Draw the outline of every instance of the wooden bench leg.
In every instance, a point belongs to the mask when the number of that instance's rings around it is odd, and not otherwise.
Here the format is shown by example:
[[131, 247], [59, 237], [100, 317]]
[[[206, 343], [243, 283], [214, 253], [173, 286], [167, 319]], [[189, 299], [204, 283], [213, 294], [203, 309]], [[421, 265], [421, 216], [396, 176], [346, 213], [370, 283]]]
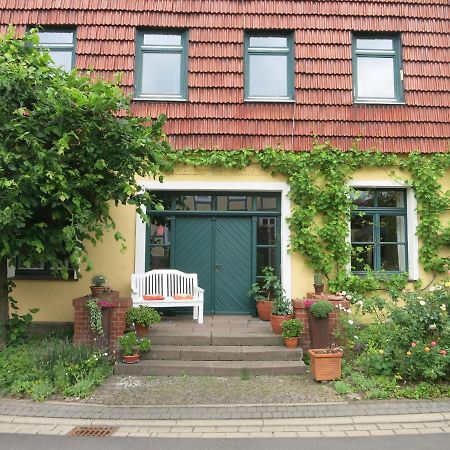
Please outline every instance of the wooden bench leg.
[[198, 306], [196, 305], [194, 306], [193, 307], [193, 320], [198, 320]]
[[198, 307], [198, 323], [201, 324], [203, 323], [203, 303], [199, 306]]

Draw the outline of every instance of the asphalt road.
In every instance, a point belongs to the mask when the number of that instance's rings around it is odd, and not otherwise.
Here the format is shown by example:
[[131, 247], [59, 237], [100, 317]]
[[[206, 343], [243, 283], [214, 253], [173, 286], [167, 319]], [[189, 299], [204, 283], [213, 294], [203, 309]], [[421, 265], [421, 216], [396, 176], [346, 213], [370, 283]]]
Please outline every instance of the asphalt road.
[[160, 438], [132, 438], [128, 437], [104, 438], [8, 434], [0, 434], [0, 450], [85, 450], [89, 449], [102, 450], [117, 450], [121, 449], [144, 450], [220, 450], [224, 449], [241, 450], [255, 449], [260, 450], [272, 450], [277, 447], [281, 450], [327, 450], [331, 449], [336, 450], [427, 450], [446, 450], [450, 448], [450, 434], [443, 433], [439, 434], [346, 438], [274, 438], [212, 439], [182, 438], [178, 439]]

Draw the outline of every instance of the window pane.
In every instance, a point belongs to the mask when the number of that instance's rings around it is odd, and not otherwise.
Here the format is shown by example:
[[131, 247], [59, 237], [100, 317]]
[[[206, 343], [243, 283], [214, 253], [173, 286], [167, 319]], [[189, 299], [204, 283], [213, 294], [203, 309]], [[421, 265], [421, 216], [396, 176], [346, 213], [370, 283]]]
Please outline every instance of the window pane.
[[286, 37], [253, 36], [254, 37], [250, 37], [250, 41], [249, 43], [250, 47], [269, 48], [287, 48], [288, 44], [288, 38]]
[[157, 246], [151, 248], [150, 254], [151, 264], [151, 269], [166, 269], [170, 268], [170, 247], [161, 247]]
[[276, 233], [276, 218], [269, 218], [259, 217], [257, 224], [257, 245], [275, 245]]
[[380, 216], [380, 242], [404, 242], [405, 240], [406, 229], [405, 228], [405, 217], [401, 216]]
[[217, 210], [222, 211], [247, 211], [251, 210], [252, 204], [251, 202], [252, 198], [248, 196], [235, 196], [229, 195], [231, 196], [217, 196]]
[[356, 41], [357, 49], [360, 50], [366, 49], [371, 50], [393, 50], [393, 39], [372, 39], [368, 38], [366, 39], [362, 38], [358, 38]]
[[357, 56], [357, 72], [358, 76], [357, 83], [357, 97], [368, 98], [378, 98], [383, 99], [390, 98], [395, 98], [394, 79], [394, 58], [372, 57], [367, 57]]
[[390, 190], [392, 191], [386, 190], [388, 191], [378, 191], [378, 207], [405, 207], [405, 200], [404, 191], [394, 190]]
[[256, 201], [257, 203], [257, 211], [276, 211], [277, 209], [277, 197], [275, 196], [271, 197], [263, 196], [258, 196]]
[[182, 46], [182, 39], [181, 35], [171, 34], [144, 34], [143, 45], [162, 46]]
[[351, 242], [373, 242], [374, 239], [373, 234], [373, 215], [366, 215], [362, 216], [356, 215], [351, 217]]
[[170, 233], [171, 223], [170, 219], [162, 218], [154, 218], [150, 226], [150, 245], [170, 245]]
[[68, 32], [59, 31], [57, 32], [44, 31], [38, 32], [39, 40], [40, 44], [46, 44], [44, 45], [53, 44], [73, 44], [73, 32]]
[[262, 269], [266, 266], [276, 267], [276, 248], [257, 248], [257, 274], [262, 274]]
[[354, 201], [354, 204], [358, 205], [360, 207], [373, 207], [374, 205], [374, 194], [372, 191], [366, 190], [361, 190], [356, 193], [357, 197]]
[[181, 83], [181, 54], [177, 53], [143, 53], [142, 81], [142, 94], [155, 95], [180, 95], [181, 91], [180, 87]]
[[287, 63], [288, 59], [287, 55], [249, 55], [249, 96], [254, 97], [288, 97]]
[[72, 68], [72, 55], [73, 57], [72, 51], [57, 51], [51, 50], [50, 53], [51, 57], [53, 60], [54, 64], [56, 67], [60, 67], [67, 71], [68, 72], [70, 72]]
[[352, 245], [352, 255], [351, 262], [352, 270], [357, 271], [365, 271], [374, 269], [374, 249], [373, 245], [367, 245], [363, 246], [357, 245]]
[[177, 205], [175, 209], [185, 211], [213, 211], [213, 203], [214, 197], [206, 195], [189, 195], [187, 196], [182, 196], [177, 198]]
[[382, 244], [381, 247], [381, 269], [388, 271], [398, 271], [402, 272], [406, 271], [406, 247], [403, 245], [396, 245]]

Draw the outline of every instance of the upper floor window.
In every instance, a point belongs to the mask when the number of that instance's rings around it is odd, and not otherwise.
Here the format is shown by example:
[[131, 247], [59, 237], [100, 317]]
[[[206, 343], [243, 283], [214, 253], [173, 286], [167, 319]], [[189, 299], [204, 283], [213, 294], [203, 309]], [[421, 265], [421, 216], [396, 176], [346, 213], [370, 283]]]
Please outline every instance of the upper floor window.
[[390, 35], [378, 34], [374, 35], [356, 34], [353, 37], [353, 89], [354, 101], [366, 103], [399, 103], [403, 102], [403, 89], [402, 84], [403, 74], [401, 62], [401, 50], [400, 37], [397, 35]]
[[244, 82], [245, 88], [245, 99], [249, 101], [292, 101], [294, 98], [294, 62], [293, 39], [292, 33], [247, 33], [245, 37], [245, 78]]
[[38, 32], [39, 40], [39, 45], [48, 49], [55, 65], [55, 66], [60, 67], [69, 72], [75, 67], [75, 30], [63, 29], [54, 29], [46, 29]]
[[407, 216], [406, 193], [404, 189], [362, 189], [357, 190], [358, 196], [353, 200], [356, 207], [352, 214], [351, 222], [352, 266], [352, 271], [361, 273], [370, 270], [392, 272], [408, 272]]
[[182, 100], [187, 99], [187, 33], [183, 31], [173, 31], [160, 30], [156, 31], [138, 31], [137, 42], [135, 85], [136, 91], [136, 97], [153, 100]]

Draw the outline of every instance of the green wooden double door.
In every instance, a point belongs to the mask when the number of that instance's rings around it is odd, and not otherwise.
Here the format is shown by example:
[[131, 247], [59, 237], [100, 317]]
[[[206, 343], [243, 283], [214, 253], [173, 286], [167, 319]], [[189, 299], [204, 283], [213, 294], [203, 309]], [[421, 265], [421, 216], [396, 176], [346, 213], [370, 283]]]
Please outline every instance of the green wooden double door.
[[254, 246], [252, 242], [252, 217], [218, 217], [176, 217], [173, 250], [173, 267], [184, 272], [197, 273], [199, 280], [199, 286], [205, 289], [205, 299], [204, 310], [206, 314], [252, 314], [252, 302], [247, 293], [254, 279], [253, 271], [254, 263]]

